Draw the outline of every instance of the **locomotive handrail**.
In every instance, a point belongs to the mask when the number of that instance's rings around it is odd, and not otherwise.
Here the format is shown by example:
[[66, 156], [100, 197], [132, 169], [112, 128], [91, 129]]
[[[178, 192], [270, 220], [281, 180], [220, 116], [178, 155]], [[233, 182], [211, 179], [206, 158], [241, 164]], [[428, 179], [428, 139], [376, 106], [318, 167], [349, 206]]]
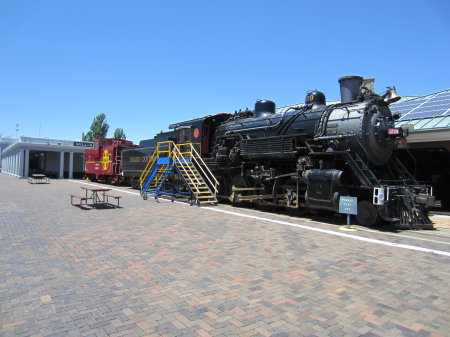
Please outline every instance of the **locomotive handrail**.
[[365, 155], [367, 160], [371, 157], [370, 156], [366, 149], [355, 134], [348, 134], [352, 136], [353, 136], [359, 146], [363, 151]]
[[319, 122], [319, 124], [317, 128], [315, 138], [322, 137], [325, 131], [324, 127], [327, 123], [330, 115], [333, 111], [334, 107], [334, 105], [328, 105], [330, 106], [326, 106], [320, 117]]

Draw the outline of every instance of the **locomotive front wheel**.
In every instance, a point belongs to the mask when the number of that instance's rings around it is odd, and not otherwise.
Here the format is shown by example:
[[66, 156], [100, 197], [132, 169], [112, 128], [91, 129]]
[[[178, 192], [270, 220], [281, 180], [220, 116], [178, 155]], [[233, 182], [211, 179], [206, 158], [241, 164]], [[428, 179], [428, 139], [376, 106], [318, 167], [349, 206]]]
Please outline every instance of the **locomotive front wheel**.
[[358, 214], [355, 216], [356, 220], [360, 225], [365, 226], [371, 226], [377, 224], [378, 220], [380, 219], [379, 214], [376, 208], [371, 202], [367, 200], [363, 200], [363, 201], [358, 202]]

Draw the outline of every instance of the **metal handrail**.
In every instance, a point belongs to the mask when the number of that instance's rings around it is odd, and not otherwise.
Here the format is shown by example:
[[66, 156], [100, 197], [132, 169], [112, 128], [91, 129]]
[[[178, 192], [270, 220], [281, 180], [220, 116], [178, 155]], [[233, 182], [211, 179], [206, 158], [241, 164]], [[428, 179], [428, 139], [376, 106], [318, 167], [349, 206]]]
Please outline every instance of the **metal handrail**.
[[[194, 147], [194, 149], [197, 144], [200, 149], [201, 149], [201, 143], [184, 143], [180, 144], [176, 144], [176, 145], [179, 149], [182, 154], [185, 154], [190, 155], [191, 153], [191, 147]], [[185, 152], [187, 151], [182, 152], [181, 149], [182, 148], [187, 146], [188, 148], [189, 146], [189, 151]]]
[[[152, 171], [153, 167], [157, 160], [157, 158], [161, 157], [161, 153], [165, 153], [169, 154], [166, 156], [171, 157], [171, 154], [173, 146], [173, 142], [171, 141], [166, 141], [164, 142], [159, 142], [156, 147], [152, 155], [142, 173], [140, 177], [140, 185], [141, 189], [150, 172]], [[168, 149], [166, 150], [161, 150], [161, 148], [166, 144], [168, 144]]]
[[[181, 152], [178, 147], [179, 146], [175, 146], [172, 152], [172, 158], [179, 162], [183, 162], [186, 164], [188, 164], [187, 160], [183, 156]], [[200, 194], [200, 190], [198, 188], [198, 183], [195, 183], [191, 176], [188, 174], [186, 174], [185, 179], [188, 178], [193, 187], [196, 191], [193, 192], [196, 196], [196, 197]], [[185, 166], [181, 166], [180, 169], [181, 169], [186, 173], [191, 173], [195, 177], [195, 173], [189, 165]]]
[[153, 167], [156, 162], [157, 156], [157, 148], [156, 148], [148, 162], [141, 175], [140, 178], [139, 183], [140, 181], [140, 187], [142, 190], [143, 183], [147, 178]]
[[[194, 155], [192, 157], [195, 161], [197, 163], [197, 167], [200, 169], [203, 174], [203, 176], [214, 190], [215, 194], [219, 193], [218, 192], [218, 187], [219, 183], [210, 170], [201, 158], [201, 157], [192, 145], [191, 149], [191, 153], [193, 151]], [[206, 169], [206, 173], [203, 168], [204, 166]]]
[[[167, 157], [171, 157], [174, 143], [171, 141], [166, 141], [162, 142], [158, 142], [157, 147], [158, 153], [158, 157], [161, 157], [161, 154], [167, 153]], [[164, 145], [167, 145], [167, 149], [165, 149], [163, 150]]]

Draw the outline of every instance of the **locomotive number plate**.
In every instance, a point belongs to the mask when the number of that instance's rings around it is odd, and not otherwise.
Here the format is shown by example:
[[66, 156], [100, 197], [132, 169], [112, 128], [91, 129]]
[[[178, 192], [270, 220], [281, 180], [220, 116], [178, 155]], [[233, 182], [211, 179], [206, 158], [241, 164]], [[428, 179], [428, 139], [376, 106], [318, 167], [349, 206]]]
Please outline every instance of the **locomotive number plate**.
[[388, 130], [388, 134], [391, 135], [396, 135], [400, 134], [400, 129], [398, 128], [389, 128]]

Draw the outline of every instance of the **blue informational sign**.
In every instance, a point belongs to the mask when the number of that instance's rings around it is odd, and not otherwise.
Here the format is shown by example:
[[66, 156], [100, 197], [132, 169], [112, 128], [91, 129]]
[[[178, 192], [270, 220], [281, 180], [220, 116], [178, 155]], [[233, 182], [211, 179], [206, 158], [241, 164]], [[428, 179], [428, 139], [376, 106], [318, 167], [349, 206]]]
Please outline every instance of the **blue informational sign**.
[[350, 214], [352, 214], [356, 215], [357, 213], [357, 197], [343, 196], [340, 197], [339, 206], [339, 213]]

